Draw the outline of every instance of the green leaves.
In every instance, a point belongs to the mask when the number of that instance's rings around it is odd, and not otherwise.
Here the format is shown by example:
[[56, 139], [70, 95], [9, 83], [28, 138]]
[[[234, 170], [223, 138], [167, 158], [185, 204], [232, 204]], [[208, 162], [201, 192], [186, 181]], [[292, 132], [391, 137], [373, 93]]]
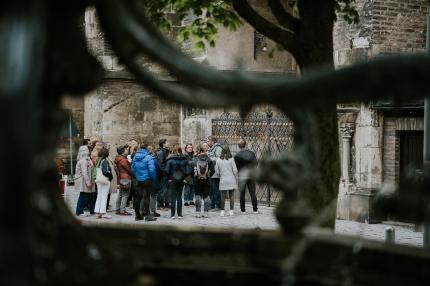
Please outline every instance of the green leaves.
[[353, 23], [356, 24], [359, 22], [359, 15], [355, 7], [355, 0], [339, 0], [335, 1], [335, 11], [341, 14], [344, 20], [351, 24]]
[[216, 43], [216, 36], [220, 25], [231, 31], [235, 31], [241, 24], [240, 18], [234, 13], [230, 1], [210, 0], [142, 0], [142, 5], [145, 12], [156, 26], [165, 32], [170, 31], [175, 26], [172, 20], [174, 17], [177, 28], [179, 25], [177, 40], [181, 43], [190, 40], [194, 42], [194, 49], [199, 50], [204, 50], [207, 44], [213, 48]]

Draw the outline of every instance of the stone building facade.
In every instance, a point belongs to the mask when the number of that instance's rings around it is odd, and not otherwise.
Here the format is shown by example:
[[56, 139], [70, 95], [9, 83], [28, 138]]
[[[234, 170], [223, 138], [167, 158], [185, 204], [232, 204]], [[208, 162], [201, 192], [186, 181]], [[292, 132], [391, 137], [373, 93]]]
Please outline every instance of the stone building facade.
[[[72, 113], [75, 123], [79, 128], [80, 138], [97, 138], [113, 146], [111, 155], [115, 155], [115, 147], [132, 139], [143, 140], [155, 146], [160, 138], [167, 138], [171, 144], [179, 144], [183, 145], [187, 142], [197, 143], [212, 133], [212, 119], [218, 117], [225, 110], [209, 110], [190, 108], [164, 101], [138, 84], [119, 62], [104, 38], [94, 8], [86, 11], [84, 24], [89, 48], [102, 64], [106, 71], [104, 83], [79, 102], [65, 102], [64, 108]], [[273, 42], [256, 33], [251, 26], [244, 24], [235, 33], [220, 28], [216, 47], [198, 53], [193, 52], [189, 42], [181, 46], [183, 50], [197, 61], [225, 72], [232, 72], [240, 63], [243, 68], [252, 72], [264, 74], [271, 73], [284, 73], [290, 75], [296, 75], [297, 69], [295, 62], [288, 52], [282, 51], [276, 51], [271, 57], [268, 53], [277, 47]], [[160, 67], [148, 60], [142, 59], [142, 64], [161, 79], [171, 80]], [[174, 39], [176, 34], [173, 32], [166, 37]], [[75, 144], [73, 152], [77, 152], [78, 144]]]
[[[387, 183], [398, 183], [401, 178], [401, 174], [410, 166], [415, 165], [414, 169], [419, 171], [422, 151], [423, 117], [423, 102], [411, 102], [396, 107], [389, 99], [384, 102], [369, 102], [338, 106], [339, 114], [339, 128], [342, 164], [342, 175], [338, 203], [338, 218], [370, 222], [376, 222], [388, 218], [379, 216], [373, 209], [372, 204], [376, 189]], [[359, 61], [366, 61], [376, 57], [393, 54], [425, 51], [426, 24], [427, 18], [427, 0], [357, 0], [357, 9], [360, 15], [360, 23], [355, 25], [349, 25], [339, 17], [334, 30], [334, 58], [337, 68], [341, 68]]]
[[[156, 144], [159, 138], [166, 138], [171, 142], [183, 145], [187, 142], [195, 143], [211, 134], [211, 119], [217, 117], [224, 110], [207, 110], [184, 107], [163, 101], [140, 86], [135, 81], [118, 62], [118, 60], [112, 52], [103, 37], [93, 9], [88, 9], [85, 15], [85, 28], [89, 46], [107, 71], [105, 81], [101, 87], [86, 96], [83, 104], [84, 116], [84, 137], [95, 136], [113, 145], [117, 145], [134, 138], [147, 140], [151, 144]], [[274, 43], [255, 33], [251, 26], [244, 24], [237, 32], [231, 32], [220, 28], [216, 46], [198, 54], [192, 52], [189, 43], [182, 45], [184, 51], [194, 57], [198, 61], [223, 71], [228, 72], [235, 70], [240, 63], [247, 70], [257, 73], [283, 73], [295, 75], [297, 71], [295, 62], [288, 52], [282, 51], [276, 51], [272, 58], [268, 53], [277, 46]], [[146, 67], [161, 78], [165, 77], [163, 70], [149, 61], [144, 61]], [[168, 37], [175, 38], [174, 33]]]
[[[119, 63], [102, 36], [94, 10], [90, 9], [85, 13], [85, 28], [89, 45], [107, 71], [105, 81], [98, 89], [87, 95], [81, 103], [74, 103], [72, 113], [81, 134], [85, 137], [95, 136], [115, 146], [131, 139], [144, 139], [153, 145], [161, 136], [182, 145], [188, 142], [196, 143], [212, 133], [212, 119], [219, 117], [224, 110], [208, 110], [184, 107], [163, 101], [137, 84]], [[383, 183], [398, 183], [408, 161], [401, 150], [407, 143], [419, 150], [419, 140], [423, 130], [422, 103], [415, 102], [396, 108], [388, 101], [338, 105], [339, 137], [342, 175], [339, 187], [338, 218], [371, 222], [376, 222], [383, 219], [373, 212], [372, 203], [376, 189], [381, 187]], [[425, 46], [427, 0], [357, 0], [357, 9], [360, 15], [360, 24], [349, 25], [339, 16], [334, 28], [334, 63], [339, 69], [360, 61], [366, 61], [375, 57], [399, 53], [423, 51]], [[293, 58], [287, 52], [276, 51], [273, 58], [268, 53], [275, 47], [274, 43], [255, 32], [250, 25], [244, 24], [237, 32], [233, 33], [220, 29], [216, 48], [210, 48], [194, 57], [199, 61], [225, 72], [233, 71], [240, 62], [249, 71], [263, 75], [269, 73], [280, 73], [289, 76], [297, 76], [297, 68]], [[144, 61], [145, 66], [163, 78], [163, 70], [149, 61]], [[190, 52], [186, 44], [184, 50]]]

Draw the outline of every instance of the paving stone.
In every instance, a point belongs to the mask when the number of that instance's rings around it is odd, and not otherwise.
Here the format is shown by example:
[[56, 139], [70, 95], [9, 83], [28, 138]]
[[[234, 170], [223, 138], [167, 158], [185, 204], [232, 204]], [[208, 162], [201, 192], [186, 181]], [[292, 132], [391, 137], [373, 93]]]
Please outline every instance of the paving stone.
[[[161, 215], [155, 222], [134, 221], [134, 209], [127, 209], [133, 216], [120, 216], [110, 212], [112, 219], [97, 219], [93, 216], [87, 217], [79, 217], [79, 219], [96, 223], [131, 224], [175, 225], [186, 226], [220, 227], [225, 228], [245, 228], [250, 229], [254, 228], [263, 229], [279, 229], [279, 225], [274, 215], [274, 207], [259, 206], [260, 214], [253, 214], [251, 205], [246, 204], [247, 214], [241, 214], [239, 204], [235, 203], [235, 215], [220, 217], [219, 212], [209, 212], [209, 218], [198, 218], [194, 217], [195, 211], [195, 206], [183, 206], [183, 219], [170, 219], [170, 210], [158, 211]], [[390, 224], [368, 224], [344, 220], [337, 220], [335, 226], [335, 233], [356, 236], [373, 240], [385, 241], [385, 230]], [[397, 244], [422, 247], [423, 237], [423, 232], [416, 232], [409, 227], [403, 226], [393, 226], [395, 229], [395, 241]], [[65, 200], [70, 209], [74, 213], [78, 196], [79, 194], [74, 191], [73, 187], [66, 187]], [[116, 194], [112, 194], [110, 204], [114, 207], [116, 199]], [[226, 202], [226, 206], [230, 205]]]

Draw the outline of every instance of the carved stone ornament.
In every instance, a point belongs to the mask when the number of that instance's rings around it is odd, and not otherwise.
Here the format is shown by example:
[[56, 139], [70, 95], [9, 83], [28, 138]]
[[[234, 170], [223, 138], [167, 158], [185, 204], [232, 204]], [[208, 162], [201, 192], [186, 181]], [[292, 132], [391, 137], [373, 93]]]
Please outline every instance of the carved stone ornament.
[[340, 127], [340, 130], [343, 138], [351, 138], [353, 134], [355, 131], [355, 124], [353, 123], [342, 123]]

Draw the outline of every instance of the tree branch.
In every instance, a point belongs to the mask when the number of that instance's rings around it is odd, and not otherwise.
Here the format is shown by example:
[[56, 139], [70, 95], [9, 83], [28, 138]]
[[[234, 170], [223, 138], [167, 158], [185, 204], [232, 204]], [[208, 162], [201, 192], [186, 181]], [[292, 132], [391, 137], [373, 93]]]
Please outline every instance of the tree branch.
[[300, 20], [294, 17], [289, 13], [287, 12], [281, 2], [281, 0], [267, 0], [269, 6], [273, 14], [276, 18], [280, 25], [281, 25], [285, 28], [294, 32], [294, 33], [297, 32], [298, 26]]
[[[412, 55], [387, 57], [356, 65], [338, 71], [328, 70], [320, 70], [313, 73], [308, 73], [299, 79], [290, 79], [283, 77], [271, 77], [263, 78], [239, 71], [228, 75], [209, 67], [198, 64], [185, 55], [166, 40], [148, 23], [144, 25], [136, 20], [137, 16], [125, 8], [128, 2], [114, 1], [104, 1], [98, 5], [100, 20], [113, 47], [121, 59], [141, 82], [163, 97], [182, 104], [207, 107], [251, 106], [260, 103], [271, 103], [281, 107], [319, 109], [323, 109], [339, 102], [352, 102], [386, 98], [405, 99], [420, 98], [430, 92], [430, 58], [425, 55]], [[139, 48], [183, 81], [183, 87], [169, 86], [158, 81], [135, 62], [136, 52]]]
[[257, 13], [250, 5], [247, 0], [234, 0], [233, 5], [235, 11], [260, 33], [271, 39], [277, 43], [281, 44], [287, 51], [294, 55], [296, 52], [295, 38], [293, 33], [282, 29], [273, 24]]

